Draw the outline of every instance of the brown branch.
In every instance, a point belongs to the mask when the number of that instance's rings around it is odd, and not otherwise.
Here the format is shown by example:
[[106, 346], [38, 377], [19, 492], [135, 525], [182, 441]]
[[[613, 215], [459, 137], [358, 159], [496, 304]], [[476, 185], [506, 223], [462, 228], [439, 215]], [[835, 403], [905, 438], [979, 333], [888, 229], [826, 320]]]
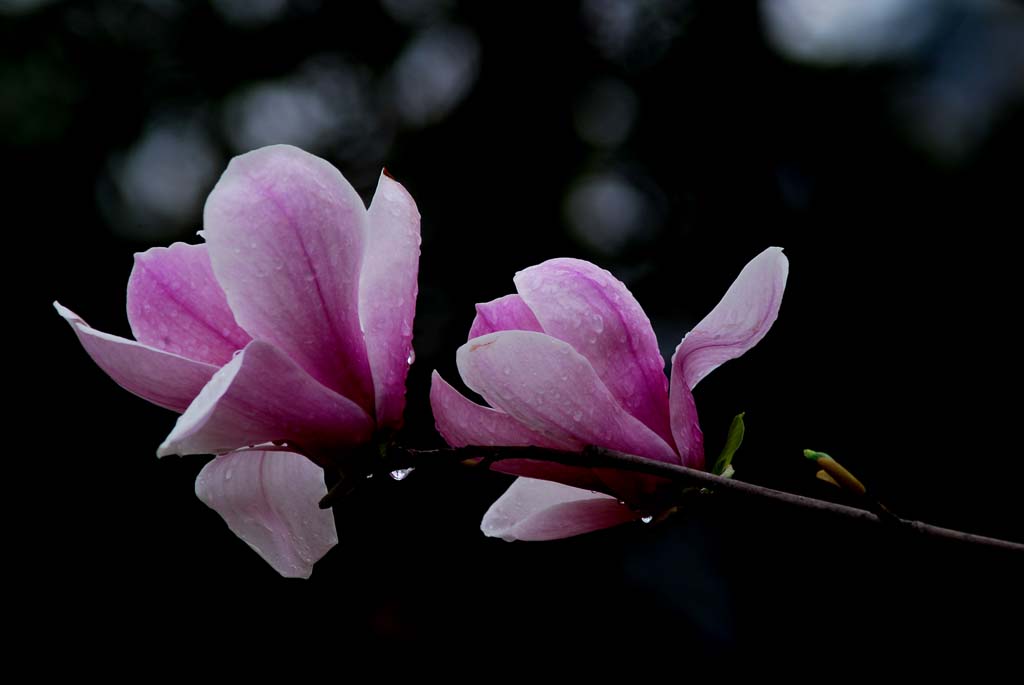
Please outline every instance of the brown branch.
[[899, 517], [886, 510], [877, 513], [863, 509], [789, 493], [745, 482], [713, 475], [707, 472], [607, 449], [589, 448], [582, 452], [568, 452], [532, 447], [469, 447], [428, 450], [418, 450], [395, 447], [388, 450], [383, 471], [391, 471], [402, 468], [422, 468], [443, 463], [471, 463], [489, 467], [502, 461], [526, 459], [587, 468], [609, 468], [661, 477], [685, 487], [700, 487], [716, 494], [769, 501], [802, 509], [820, 511], [842, 518], [909, 532], [927, 537], [973, 544], [1007, 551], [1024, 552], [1024, 544], [959, 531]]

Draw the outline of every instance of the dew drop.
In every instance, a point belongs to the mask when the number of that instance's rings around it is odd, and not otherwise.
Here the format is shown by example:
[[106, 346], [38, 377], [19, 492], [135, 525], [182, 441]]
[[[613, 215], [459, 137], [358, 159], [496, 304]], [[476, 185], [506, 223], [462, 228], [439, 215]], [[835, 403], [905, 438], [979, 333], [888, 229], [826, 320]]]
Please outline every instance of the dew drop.
[[232, 469], [228, 469], [225, 473], [225, 479], [226, 481], [231, 480], [233, 473]]
[[415, 468], [411, 467], [410, 468], [398, 469], [390, 472], [390, 477], [396, 481], [401, 481], [408, 477], [412, 473]]
[[505, 366], [502, 370], [503, 374], [507, 376], [511, 374], [511, 369], [509, 366]]
[[573, 420], [578, 422], [582, 420], [583, 413], [581, 410], [577, 410], [573, 412], [572, 416]]
[[411, 366], [415, 361], [416, 358], [415, 351], [411, 349], [407, 357], [407, 364]]
[[641, 518], [641, 522], [645, 524], [650, 524], [653, 520], [653, 516], [649, 515], [648, 516], [644, 516]]

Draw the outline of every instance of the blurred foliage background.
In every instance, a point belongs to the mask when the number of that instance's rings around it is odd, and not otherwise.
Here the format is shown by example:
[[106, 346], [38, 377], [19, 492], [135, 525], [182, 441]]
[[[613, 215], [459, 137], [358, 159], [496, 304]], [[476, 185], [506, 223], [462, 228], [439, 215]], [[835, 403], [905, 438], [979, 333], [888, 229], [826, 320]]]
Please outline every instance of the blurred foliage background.
[[89, 641], [180, 622], [220, 634], [275, 633], [285, 624], [326, 650], [353, 636], [387, 647], [477, 641], [523, 656], [576, 639], [652, 650], [668, 646], [686, 656], [773, 653], [783, 659], [803, 653], [807, 631], [824, 631], [868, 654], [920, 643], [989, 641], [992, 622], [1019, 608], [1019, 559], [862, 531], [796, 513], [703, 503], [659, 526], [637, 526], [558, 543], [508, 545], [479, 535], [478, 520], [509, 479], [454, 470], [417, 474], [401, 483], [378, 483], [338, 508], [340, 542], [306, 583], [282, 581], [192, 495], [192, 482], [204, 459], [152, 456], [175, 417], [123, 392], [94, 367], [48, 304], [58, 298], [101, 330], [128, 334], [123, 295], [134, 251], [195, 238], [205, 197], [231, 156], [269, 143], [294, 143], [331, 160], [368, 200], [383, 165], [416, 197], [423, 217], [423, 255], [405, 443], [438, 446], [426, 395], [433, 368], [455, 381], [454, 351], [468, 332], [474, 304], [511, 292], [514, 271], [558, 255], [591, 259], [624, 279], [649, 314], [667, 359], [683, 334], [714, 305], [744, 263], [768, 245], [784, 245], [793, 267], [781, 318], [765, 342], [700, 385], [697, 398], [710, 454], [717, 453], [732, 415], [746, 410], [747, 439], [735, 462], [738, 478], [818, 497], [834, 497], [799, 454], [805, 446], [832, 452], [901, 515], [986, 534], [1024, 540], [1015, 414], [1019, 261], [1011, 241], [1020, 226], [1020, 160], [1024, 145], [1024, 8], [995, 0], [587, 0], [552, 3], [282, 0], [0, 0], [0, 119], [11, 297], [31, 323], [31, 339], [16, 349], [18, 404], [9, 484], [32, 524], [16, 526], [17, 551], [35, 600], [22, 617], [30, 638], [45, 635], [54, 618], [77, 635], [100, 614], [113, 626]]

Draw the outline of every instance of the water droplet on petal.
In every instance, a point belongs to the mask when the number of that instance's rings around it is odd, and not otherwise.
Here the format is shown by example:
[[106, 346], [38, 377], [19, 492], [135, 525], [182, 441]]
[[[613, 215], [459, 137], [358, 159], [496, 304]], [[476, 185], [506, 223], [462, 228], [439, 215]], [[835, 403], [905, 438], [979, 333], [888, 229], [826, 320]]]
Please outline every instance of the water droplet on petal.
[[411, 467], [410, 468], [398, 469], [390, 472], [390, 477], [397, 481], [401, 481], [408, 477], [412, 473], [415, 468]]
[[228, 469], [225, 473], [225, 480], [231, 480], [233, 473], [232, 469]]
[[503, 374], [506, 375], [510, 375], [511, 373], [511, 368], [507, 366], [505, 366], [502, 370]]
[[653, 520], [653, 516], [649, 515], [648, 516], [644, 516], [641, 518], [641, 522], [645, 524], [650, 524]]
[[411, 366], [415, 361], [416, 358], [414, 350], [410, 350], [410, 351], [407, 357], [407, 364]]

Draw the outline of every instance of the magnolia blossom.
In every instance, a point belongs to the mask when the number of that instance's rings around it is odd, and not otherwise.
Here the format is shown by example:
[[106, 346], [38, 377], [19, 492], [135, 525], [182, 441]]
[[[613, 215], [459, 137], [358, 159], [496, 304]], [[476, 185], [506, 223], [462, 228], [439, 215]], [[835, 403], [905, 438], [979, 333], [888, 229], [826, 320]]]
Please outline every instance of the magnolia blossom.
[[157, 454], [218, 454], [197, 476], [196, 494], [225, 519], [229, 527], [284, 576], [309, 577], [313, 565], [338, 541], [333, 514], [316, 506], [326, 490], [320, 463], [370, 441], [376, 432], [396, 430], [402, 421], [411, 348], [419, 253], [419, 215], [413, 199], [399, 183], [383, 173], [369, 210], [342, 174], [327, 162], [291, 146], [271, 146], [234, 158], [204, 205], [204, 244], [178, 244], [137, 254], [127, 290], [127, 315], [135, 341], [97, 331], [64, 306], [54, 303], [93, 360], [124, 389], [181, 415]]
[[[467, 399], [434, 372], [430, 398], [438, 430], [451, 446], [533, 446], [574, 451], [594, 445], [700, 469], [704, 468], [703, 440], [692, 393], [698, 382], [722, 363], [743, 354], [761, 340], [777, 317], [788, 273], [788, 261], [780, 248], [769, 248], [748, 263], [717, 306], [681, 342], [673, 355], [670, 386], [651, 323], [626, 287], [605, 270], [577, 259], [554, 259], [520, 272], [514, 277], [517, 293], [478, 305], [468, 342], [457, 350], [457, 367], [464, 382], [491, 406], [483, 406]], [[482, 521], [483, 533], [508, 540], [543, 540], [563, 538], [635, 520], [656, 512], [660, 479], [615, 470], [568, 467], [523, 459], [498, 462], [501, 470], [521, 476], [491, 507]]]

